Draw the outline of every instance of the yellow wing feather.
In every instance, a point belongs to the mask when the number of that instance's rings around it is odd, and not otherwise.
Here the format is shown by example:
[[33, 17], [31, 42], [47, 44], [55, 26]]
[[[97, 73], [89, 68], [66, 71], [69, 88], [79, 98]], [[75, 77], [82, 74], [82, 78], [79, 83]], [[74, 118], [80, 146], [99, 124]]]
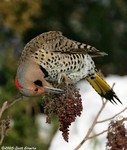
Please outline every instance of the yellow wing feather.
[[98, 73], [95, 73], [95, 79], [92, 79], [89, 77], [86, 78], [88, 82], [89, 82], [99, 95], [105, 98], [113, 103], [113, 102], [116, 103], [115, 99], [117, 99], [122, 105], [122, 103], [117, 96], [113, 90], [106, 82], [102, 77], [100, 77]]

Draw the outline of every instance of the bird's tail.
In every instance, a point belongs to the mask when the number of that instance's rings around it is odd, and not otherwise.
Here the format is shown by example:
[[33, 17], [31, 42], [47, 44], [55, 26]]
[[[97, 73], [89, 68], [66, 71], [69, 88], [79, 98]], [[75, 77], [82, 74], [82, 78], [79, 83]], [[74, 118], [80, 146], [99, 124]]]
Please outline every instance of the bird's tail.
[[122, 103], [117, 96], [113, 90], [106, 82], [102, 77], [100, 77], [98, 73], [95, 73], [95, 78], [93, 79], [90, 78], [92, 77], [88, 77], [86, 78], [87, 80], [92, 86], [100, 96], [105, 98], [111, 102], [112, 103], [117, 103], [116, 100], [120, 102], [122, 105]]

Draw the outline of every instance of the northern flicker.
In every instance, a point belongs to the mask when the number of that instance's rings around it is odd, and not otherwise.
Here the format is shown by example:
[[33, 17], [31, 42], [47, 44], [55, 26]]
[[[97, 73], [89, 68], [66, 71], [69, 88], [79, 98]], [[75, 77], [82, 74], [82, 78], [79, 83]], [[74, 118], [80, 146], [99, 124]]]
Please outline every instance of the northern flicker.
[[112, 103], [117, 101], [121, 102], [111, 87], [99, 75], [96, 71], [94, 62], [91, 58], [105, 56], [107, 54], [96, 49], [95, 47], [72, 40], [62, 35], [62, 33], [58, 31], [52, 31], [43, 33], [34, 38], [25, 46], [19, 61], [16, 78], [15, 82], [17, 87], [22, 94], [28, 96], [34, 96], [39, 95], [47, 91], [57, 93], [63, 93], [63, 90], [55, 88], [49, 83], [54, 81], [60, 84], [63, 80], [67, 83], [64, 84], [73, 84], [77, 83], [80, 79], [86, 79], [92, 86], [101, 97], [108, 99]]

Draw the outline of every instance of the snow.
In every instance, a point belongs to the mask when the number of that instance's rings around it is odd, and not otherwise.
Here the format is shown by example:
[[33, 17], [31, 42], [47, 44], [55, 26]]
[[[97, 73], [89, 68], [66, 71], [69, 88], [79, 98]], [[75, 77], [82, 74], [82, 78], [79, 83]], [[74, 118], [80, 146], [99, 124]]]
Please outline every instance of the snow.
[[[100, 97], [89, 84], [87, 81], [81, 80], [77, 85], [80, 90], [82, 97], [83, 108], [82, 115], [79, 117], [77, 117], [76, 121], [71, 125], [69, 135], [69, 143], [65, 142], [62, 136], [60, 131], [57, 131], [51, 143], [49, 150], [74, 150], [78, 144], [82, 141], [91, 125], [91, 124], [93, 120], [100, 108], [102, 104], [101, 98]], [[113, 116], [114, 115], [119, 112], [126, 107], [127, 107], [127, 76], [121, 76], [114, 75], [110, 76], [105, 79], [111, 87], [115, 82], [114, 90], [117, 94], [117, 95], [120, 99], [122, 101], [123, 105], [120, 104], [120, 103], [117, 105], [114, 104], [114, 105], [109, 102], [107, 104], [105, 108], [101, 114], [98, 120], [103, 120]], [[98, 136], [96, 142], [93, 141], [95, 140], [89, 140], [79, 149], [82, 150], [101, 150], [105, 150], [106, 136], [107, 135], [105, 132], [105, 134]], [[95, 126], [94, 133], [97, 133], [102, 132], [102, 131], [107, 129], [109, 122], [103, 122], [105, 123], [98, 124]], [[124, 116], [127, 116], [127, 110], [120, 115]], [[96, 148], [92, 148], [95, 146], [96, 144]]]
[[51, 134], [50, 136], [53, 127], [52, 124], [50, 124], [46, 123], [46, 115], [42, 114], [38, 114], [36, 117], [36, 122], [38, 126], [39, 131], [38, 131], [40, 139], [44, 140], [42, 141], [46, 143], [48, 143], [46, 142], [50, 140], [50, 138]]

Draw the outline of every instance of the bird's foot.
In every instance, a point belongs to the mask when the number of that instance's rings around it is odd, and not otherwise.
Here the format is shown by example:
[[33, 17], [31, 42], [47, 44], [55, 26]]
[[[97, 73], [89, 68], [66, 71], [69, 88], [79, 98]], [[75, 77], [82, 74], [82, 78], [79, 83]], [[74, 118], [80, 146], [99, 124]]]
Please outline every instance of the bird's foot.
[[66, 85], [66, 96], [68, 96], [68, 83], [69, 79], [65, 73], [63, 73], [59, 75], [58, 79], [58, 83], [61, 84], [63, 81]]

